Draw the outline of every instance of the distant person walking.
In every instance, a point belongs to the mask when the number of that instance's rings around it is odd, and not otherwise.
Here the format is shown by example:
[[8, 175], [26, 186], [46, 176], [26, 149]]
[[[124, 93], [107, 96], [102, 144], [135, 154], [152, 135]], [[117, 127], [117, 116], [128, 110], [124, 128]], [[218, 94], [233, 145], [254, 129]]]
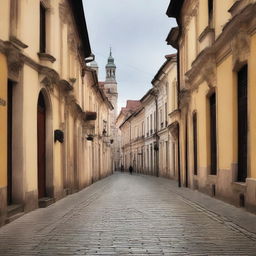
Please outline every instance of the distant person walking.
[[124, 167], [125, 166], [121, 165], [121, 172], [124, 172]]
[[132, 176], [133, 168], [130, 164], [129, 171]]

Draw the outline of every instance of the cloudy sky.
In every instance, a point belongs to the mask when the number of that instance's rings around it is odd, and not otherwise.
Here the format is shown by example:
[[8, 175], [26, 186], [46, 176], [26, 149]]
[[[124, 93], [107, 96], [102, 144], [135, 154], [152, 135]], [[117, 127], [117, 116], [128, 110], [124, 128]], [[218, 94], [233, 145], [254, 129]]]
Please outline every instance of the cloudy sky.
[[151, 81], [158, 70], [165, 60], [164, 56], [176, 51], [166, 44], [165, 40], [171, 27], [175, 26], [175, 21], [169, 18], [165, 15], [170, 0], [83, 0], [92, 51], [96, 56], [96, 60], [100, 68], [99, 81], [105, 81], [105, 67], [109, 53], [110, 45], [114, 56], [117, 67], [117, 76], [119, 99], [118, 104], [120, 108], [125, 105], [127, 99], [140, 99], [151, 86]]

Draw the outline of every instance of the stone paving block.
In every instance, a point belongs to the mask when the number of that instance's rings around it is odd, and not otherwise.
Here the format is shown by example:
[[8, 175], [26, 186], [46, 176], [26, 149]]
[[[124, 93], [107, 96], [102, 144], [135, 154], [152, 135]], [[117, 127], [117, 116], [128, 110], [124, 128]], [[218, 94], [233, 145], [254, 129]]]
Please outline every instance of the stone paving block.
[[[23, 256], [37, 255], [42, 256], [69, 255], [115, 255], [119, 256], [132, 255], [142, 256], [147, 255], [195, 256], [239, 255], [256, 256], [256, 235], [228, 219], [228, 205], [225, 205], [225, 216], [215, 212], [206, 208], [206, 204], [198, 203], [202, 198], [188, 195], [194, 193], [189, 190], [179, 190], [173, 182], [165, 179], [146, 176], [132, 176], [124, 174], [116, 174], [96, 183], [80, 192], [69, 196], [44, 209], [38, 209], [5, 226], [0, 229], [0, 256]], [[219, 205], [218, 200], [212, 199], [211, 204]], [[250, 220], [256, 221], [256, 217], [250, 216]], [[247, 218], [247, 212], [243, 216]], [[230, 211], [234, 210], [231, 205]]]

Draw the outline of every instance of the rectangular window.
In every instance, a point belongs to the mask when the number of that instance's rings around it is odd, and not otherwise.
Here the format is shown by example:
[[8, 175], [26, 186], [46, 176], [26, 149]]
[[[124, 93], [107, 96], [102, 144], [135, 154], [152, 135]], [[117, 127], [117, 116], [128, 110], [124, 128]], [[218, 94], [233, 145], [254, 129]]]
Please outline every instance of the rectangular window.
[[193, 115], [193, 147], [194, 153], [193, 151], [194, 155], [194, 175], [197, 175], [198, 171], [197, 172], [198, 166], [197, 160], [198, 162], [197, 153], [197, 115], [195, 112]]
[[213, 17], [213, 0], [208, 0], [208, 17], [209, 21], [208, 19], [209, 25], [210, 25], [212, 21]]
[[211, 158], [211, 169], [210, 174], [212, 175], [216, 175], [217, 173], [217, 145], [216, 126], [216, 95], [214, 92], [210, 97], [209, 99], [210, 103], [210, 140]]
[[153, 134], [153, 122], [152, 118], [153, 118], [151, 113], [150, 118], [150, 133]]
[[41, 4], [40, 5], [40, 53], [45, 53], [46, 51], [46, 11], [45, 7]]
[[156, 131], [157, 124], [156, 115], [156, 111], [154, 111], [154, 129], [153, 127], [154, 131], [155, 133]]
[[165, 126], [166, 128], [168, 124], [168, 120], [167, 109], [167, 101], [165, 104]]
[[247, 160], [248, 132], [248, 100], [247, 93], [248, 87], [247, 89], [248, 77], [248, 69], [246, 64], [238, 73], [237, 75], [238, 87], [237, 85], [238, 106], [238, 160], [238, 181], [243, 182], [245, 182], [247, 177]]
[[163, 111], [164, 110], [160, 109], [160, 129], [162, 129], [164, 125], [163, 118]]
[[147, 117], [147, 136], [149, 136], [149, 117]]

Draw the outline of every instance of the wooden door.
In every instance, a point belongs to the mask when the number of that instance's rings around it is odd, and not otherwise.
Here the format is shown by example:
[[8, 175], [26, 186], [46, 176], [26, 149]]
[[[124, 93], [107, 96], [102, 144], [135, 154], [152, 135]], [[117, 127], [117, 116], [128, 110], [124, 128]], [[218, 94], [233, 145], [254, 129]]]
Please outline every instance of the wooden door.
[[42, 93], [40, 93], [38, 103], [37, 124], [37, 136], [38, 148], [38, 198], [41, 198], [46, 196], [46, 111], [44, 99]]
[[8, 163], [7, 172], [7, 203], [8, 205], [12, 204], [12, 179], [13, 175], [12, 170], [12, 126], [13, 106], [13, 84], [9, 79], [8, 84], [8, 101], [7, 106], [8, 110], [7, 114], [8, 126], [7, 133], [8, 131], [7, 140], [8, 145], [7, 158]]
[[238, 73], [238, 181], [245, 182], [247, 175], [247, 142], [248, 122], [248, 118], [247, 91], [247, 66], [246, 64]]

